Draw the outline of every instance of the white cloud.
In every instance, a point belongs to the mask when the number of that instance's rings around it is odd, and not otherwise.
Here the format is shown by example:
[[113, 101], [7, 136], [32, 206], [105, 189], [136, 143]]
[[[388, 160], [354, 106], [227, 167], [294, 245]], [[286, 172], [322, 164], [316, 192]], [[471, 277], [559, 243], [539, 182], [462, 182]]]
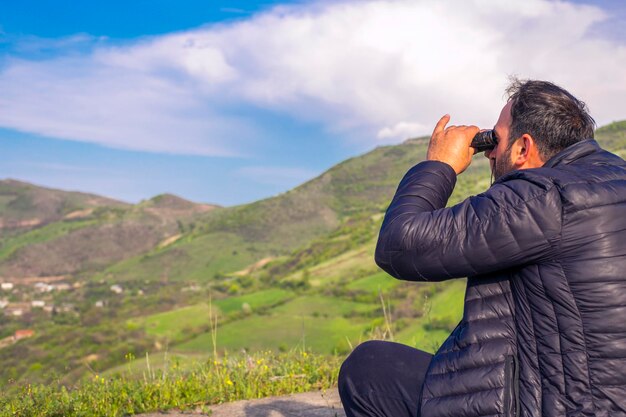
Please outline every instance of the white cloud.
[[398, 139], [404, 139], [414, 137], [419, 134], [424, 132], [425, 128], [424, 126], [418, 123], [404, 122], [399, 122], [393, 126], [389, 126], [382, 129], [378, 131], [377, 136], [380, 139], [385, 139], [389, 138]]
[[100, 40], [88, 54], [74, 54], [41, 61], [14, 60], [5, 62], [0, 73], [0, 126], [62, 138], [93, 142], [120, 148], [207, 155], [232, 155], [247, 152], [263, 135], [253, 119], [237, 114], [237, 108], [254, 106], [317, 123], [345, 138], [387, 142], [429, 132], [443, 113], [451, 113], [453, 124], [472, 123], [484, 127], [492, 126], [503, 103], [503, 90], [508, 74], [553, 80], [587, 101], [599, 124], [626, 117], [626, 71], [626, 45], [590, 34], [590, 28], [608, 18], [605, 12], [596, 7], [544, 0], [505, 2], [494, 0], [449, 1], [357, 0], [340, 2], [318, 2], [306, 6], [278, 7], [246, 20], [141, 40], [121, 46], [109, 46]]

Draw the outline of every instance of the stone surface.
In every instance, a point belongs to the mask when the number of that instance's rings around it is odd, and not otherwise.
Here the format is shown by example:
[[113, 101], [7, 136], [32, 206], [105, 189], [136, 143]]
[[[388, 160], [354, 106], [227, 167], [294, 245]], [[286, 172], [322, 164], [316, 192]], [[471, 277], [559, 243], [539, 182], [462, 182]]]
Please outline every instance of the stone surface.
[[139, 417], [184, 417], [206, 415], [213, 417], [345, 417], [336, 388], [326, 391], [312, 392], [252, 400], [245, 400], [208, 407], [212, 410], [209, 414], [197, 412], [179, 412], [173, 411], [158, 413], [143, 414]]

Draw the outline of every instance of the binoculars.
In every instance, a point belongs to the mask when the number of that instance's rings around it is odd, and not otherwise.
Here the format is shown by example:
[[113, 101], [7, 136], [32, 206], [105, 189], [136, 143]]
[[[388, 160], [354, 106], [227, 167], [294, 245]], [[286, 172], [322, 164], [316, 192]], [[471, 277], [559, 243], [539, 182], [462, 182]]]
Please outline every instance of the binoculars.
[[487, 130], [477, 133], [473, 138], [470, 146], [475, 149], [475, 153], [481, 152], [494, 149], [497, 145], [497, 138], [493, 130]]

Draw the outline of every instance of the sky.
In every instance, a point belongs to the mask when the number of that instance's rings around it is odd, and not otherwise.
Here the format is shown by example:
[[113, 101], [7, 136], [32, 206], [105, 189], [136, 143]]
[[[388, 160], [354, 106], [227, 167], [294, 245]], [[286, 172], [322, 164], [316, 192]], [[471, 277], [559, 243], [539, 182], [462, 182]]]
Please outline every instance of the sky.
[[502, 94], [510, 76], [554, 81], [585, 101], [599, 126], [626, 118], [626, 5], [622, 1], [378, 0], [245, 1], [87, 0], [0, 0], [0, 178], [13, 178], [53, 188], [90, 192], [134, 203], [167, 191], [194, 201], [231, 206], [277, 195], [313, 178], [339, 162], [383, 145], [397, 144], [410, 137], [428, 135], [441, 115], [451, 113], [453, 124], [471, 124], [491, 128], [507, 98]]

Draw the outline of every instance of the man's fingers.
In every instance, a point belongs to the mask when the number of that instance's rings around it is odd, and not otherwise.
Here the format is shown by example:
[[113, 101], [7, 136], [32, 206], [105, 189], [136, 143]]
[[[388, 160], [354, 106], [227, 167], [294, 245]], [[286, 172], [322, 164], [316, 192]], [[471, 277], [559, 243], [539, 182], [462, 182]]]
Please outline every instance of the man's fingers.
[[434, 135], [444, 130], [446, 125], [449, 121], [450, 119], [450, 115], [446, 114], [439, 120], [434, 129], [433, 134]]
[[480, 130], [477, 126], [471, 125], [467, 126], [463, 126], [462, 128], [464, 132], [466, 132], [472, 137], [480, 131]]
[[458, 129], [469, 130], [474, 130], [478, 132], [480, 130], [477, 126], [473, 125], [461, 125], [456, 127], [460, 128]]

